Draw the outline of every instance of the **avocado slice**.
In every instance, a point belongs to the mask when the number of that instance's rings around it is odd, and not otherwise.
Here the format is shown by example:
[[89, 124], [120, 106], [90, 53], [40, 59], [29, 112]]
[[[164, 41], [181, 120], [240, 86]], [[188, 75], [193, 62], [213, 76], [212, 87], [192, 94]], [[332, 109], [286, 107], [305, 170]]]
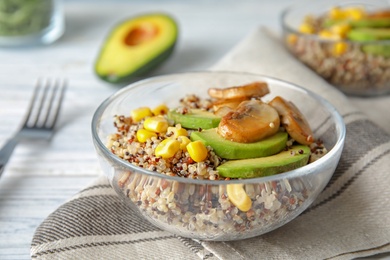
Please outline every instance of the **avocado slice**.
[[369, 44], [362, 46], [362, 50], [366, 53], [374, 55], [378, 55], [383, 56], [387, 58], [390, 57], [390, 46], [388, 45], [382, 44], [384, 45], [378, 44]]
[[174, 120], [175, 124], [181, 124], [182, 127], [192, 129], [208, 129], [217, 127], [219, 124], [221, 119], [222, 118], [210, 112], [204, 110], [198, 109], [191, 109], [188, 113], [182, 114], [176, 111], [177, 110], [172, 110], [168, 111], [168, 119]]
[[323, 25], [325, 27], [330, 27], [334, 25], [343, 23], [344, 24], [346, 23], [353, 28], [377, 28], [390, 27], [390, 18], [386, 17], [384, 17], [376, 18], [367, 18], [359, 20], [351, 20], [345, 21], [347, 20], [342, 20], [328, 19], [324, 20]]
[[354, 29], [349, 31], [347, 35], [347, 37], [349, 40], [362, 42], [367, 41], [386, 40], [390, 39], [390, 29], [381, 29], [365, 28], [361, 28], [359, 29]]
[[356, 28], [366, 27], [367, 28], [375, 28], [390, 27], [390, 18], [366, 18], [368, 19], [354, 20], [350, 21], [351, 27]]
[[131, 18], [124, 21], [115, 26], [109, 34], [104, 43], [100, 51], [94, 67], [95, 73], [102, 79], [111, 83], [123, 83], [132, 81], [154, 69], [169, 57], [173, 51], [177, 40], [178, 28], [176, 23], [173, 18], [165, 14], [157, 13], [150, 13]]
[[223, 177], [238, 178], [252, 178], [259, 177], [268, 176], [296, 169], [303, 166], [307, 164], [310, 156], [310, 147], [303, 145], [295, 145], [290, 149], [271, 156], [259, 158], [250, 159], [236, 160], [229, 161], [220, 165], [217, 169], [219, 175]]
[[249, 143], [241, 143], [230, 141], [224, 138], [217, 133], [217, 128], [211, 129], [200, 131], [195, 131], [191, 133], [190, 138], [193, 141], [201, 140], [206, 146], [211, 146], [216, 154], [221, 157], [227, 159], [242, 159], [262, 157], [269, 156], [278, 153], [286, 147], [286, 143], [289, 135], [285, 132], [279, 132], [269, 137], [257, 142]]

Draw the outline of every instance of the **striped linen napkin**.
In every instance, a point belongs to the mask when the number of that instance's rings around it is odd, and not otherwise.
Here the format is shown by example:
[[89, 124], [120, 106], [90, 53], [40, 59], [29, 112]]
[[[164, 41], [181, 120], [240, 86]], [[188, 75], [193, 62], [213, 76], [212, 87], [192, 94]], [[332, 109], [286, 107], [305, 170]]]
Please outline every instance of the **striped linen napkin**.
[[249, 239], [231, 242], [206, 242], [178, 237], [153, 226], [133, 213], [128, 207], [123, 205], [104, 176], [100, 178], [54, 212], [38, 227], [32, 240], [31, 255], [33, 259], [231, 259], [348, 259], [371, 256], [390, 251], [390, 135], [369, 120], [367, 116], [354, 107], [348, 99], [288, 54], [280, 42], [264, 29], [260, 28], [252, 33], [211, 69], [251, 72], [279, 78], [305, 87], [321, 95], [332, 103], [339, 111], [345, 120], [347, 131], [345, 147], [338, 167], [330, 183], [310, 208], [293, 221], [278, 229], [264, 235]]

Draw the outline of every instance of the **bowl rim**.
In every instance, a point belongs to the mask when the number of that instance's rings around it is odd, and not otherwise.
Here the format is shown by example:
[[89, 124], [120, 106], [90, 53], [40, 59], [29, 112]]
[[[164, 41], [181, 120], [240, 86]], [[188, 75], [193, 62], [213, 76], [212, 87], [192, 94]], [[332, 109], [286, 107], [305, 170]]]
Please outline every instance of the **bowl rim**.
[[[288, 24], [286, 20], [286, 16], [293, 10], [300, 7], [300, 3], [301, 5], [303, 1], [300, 1], [300, 2], [293, 4], [282, 10], [281, 14], [279, 18], [282, 29], [284, 31], [298, 35], [300, 37], [306, 37], [304, 38], [315, 40], [322, 43], [332, 43], [345, 42], [351, 44], [360, 45], [373, 44], [382, 45], [386, 45], [390, 44], [390, 40], [383, 40], [365, 41], [363, 42], [353, 41], [346, 39], [327, 39], [321, 38], [316, 34], [307, 34], [299, 32], [297, 29]], [[304, 1], [311, 4], [316, 4], [315, 2], [311, 1]], [[390, 9], [390, 4], [389, 7]]]
[[[221, 185], [241, 183], [246, 184], [272, 181], [299, 177], [315, 171], [316, 168], [327, 163], [328, 158], [335, 156], [338, 151], [343, 148], [345, 140], [346, 131], [346, 127], [342, 117], [335, 107], [319, 95], [305, 88], [290, 82], [275, 78], [259, 74], [224, 70], [218, 71], [200, 71], [182, 72], [150, 77], [130, 84], [114, 93], [104, 100], [98, 107], [94, 113], [91, 124], [92, 138], [96, 149], [99, 149], [103, 155], [116, 163], [123, 168], [133, 172], [141, 173], [153, 177], [162, 178], [167, 180], [193, 184], [202, 184]], [[97, 130], [97, 126], [104, 111], [115, 99], [131, 89], [136, 88], [153, 81], [170, 77], [190, 75], [199, 75], [202, 74], [224, 74], [245, 75], [255, 77], [259, 77], [269, 81], [277, 82], [288, 85], [292, 88], [300, 91], [308, 95], [323, 105], [330, 113], [335, 120], [339, 133], [335, 144], [324, 156], [317, 160], [302, 167], [289, 171], [274, 175], [254, 178], [226, 180], [212, 180], [192, 179], [176, 176], [171, 176], [148, 170], [134, 165], [122, 159], [114, 154], [107, 148], [99, 137]]]

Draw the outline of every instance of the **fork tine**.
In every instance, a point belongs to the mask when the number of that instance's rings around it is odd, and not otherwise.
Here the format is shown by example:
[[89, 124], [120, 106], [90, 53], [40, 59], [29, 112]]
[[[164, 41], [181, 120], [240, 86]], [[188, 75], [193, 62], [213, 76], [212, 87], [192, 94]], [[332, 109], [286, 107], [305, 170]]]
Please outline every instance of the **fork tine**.
[[[41, 113], [42, 113], [46, 98], [47, 95], [49, 90], [50, 84], [49, 80], [47, 79], [45, 82], [43, 91], [42, 95], [40, 99], [39, 106], [37, 111], [38, 111], [35, 119], [32, 125], [35, 127], [38, 125], [39, 120], [41, 117]], [[40, 81], [39, 79], [38, 83], [38, 85]], [[44, 124], [41, 125], [44, 126]], [[47, 113], [49, 112], [48, 110]]]
[[[65, 91], [67, 86], [67, 82], [66, 80], [62, 80], [60, 83], [60, 80], [57, 80], [56, 84], [56, 88], [53, 90], [52, 95], [49, 106], [49, 110], [48, 110], [53, 116], [50, 126], [47, 127], [49, 128], [53, 128], [55, 125], [58, 118], [59, 113], [61, 108], [63, 99], [65, 94]], [[56, 92], [60, 91], [57, 104], [52, 113], [52, 107]], [[48, 114], [45, 120], [44, 124], [45, 126], [47, 122], [49, 117], [49, 114]]]
[[[51, 110], [53, 103], [54, 98], [58, 88], [57, 81], [54, 81], [54, 83], [53, 90], [51, 90], [51, 94], [49, 98], [49, 101], [48, 106], [46, 110], [46, 114], [43, 121], [42, 126], [45, 127], [49, 118], [51, 111]], [[46, 86], [45, 91], [45, 95], [49, 90], [49, 86], [52, 84], [47, 83]], [[49, 80], [46, 81], [49, 82]], [[43, 105], [42, 103], [41, 105]]]
[[32, 98], [29, 105], [28, 109], [28, 113], [26, 115], [24, 120], [23, 127], [27, 127], [30, 120], [31, 115], [35, 104], [38, 97], [38, 93], [39, 93], [41, 87], [40, 80], [39, 78], [36, 83]]

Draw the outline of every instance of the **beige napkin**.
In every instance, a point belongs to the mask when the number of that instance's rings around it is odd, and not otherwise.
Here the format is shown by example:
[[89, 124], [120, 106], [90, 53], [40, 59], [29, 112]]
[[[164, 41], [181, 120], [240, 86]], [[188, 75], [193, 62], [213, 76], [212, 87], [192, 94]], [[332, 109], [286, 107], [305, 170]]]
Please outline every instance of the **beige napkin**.
[[283, 227], [261, 236], [245, 240], [229, 242], [204, 242], [178, 237], [154, 227], [138, 217], [128, 208], [124, 206], [109, 185], [105, 177], [100, 178], [93, 184], [81, 192], [50, 215], [37, 229], [32, 242], [31, 255], [33, 259], [230, 259], [349, 259], [374, 255], [390, 251], [390, 136], [351, 104], [348, 99], [289, 55], [277, 39], [261, 28], [252, 33], [218, 63], [212, 70], [230, 70], [250, 72], [276, 77], [301, 85], [323, 96], [335, 105], [344, 118], [347, 129], [346, 144], [338, 167], [330, 183], [310, 208], [297, 218]]

